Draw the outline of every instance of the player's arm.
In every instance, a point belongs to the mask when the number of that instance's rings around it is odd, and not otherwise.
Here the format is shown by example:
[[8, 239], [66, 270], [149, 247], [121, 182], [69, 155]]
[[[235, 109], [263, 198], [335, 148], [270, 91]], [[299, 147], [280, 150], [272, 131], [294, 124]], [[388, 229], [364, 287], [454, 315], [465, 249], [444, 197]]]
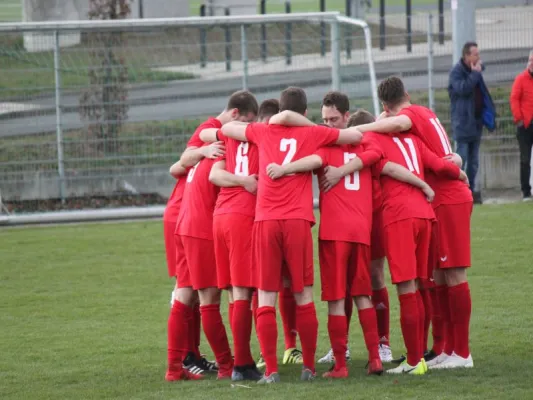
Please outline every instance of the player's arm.
[[288, 110], [285, 110], [275, 115], [270, 118], [269, 123], [271, 125], [298, 126], [312, 126], [317, 125], [304, 116], [296, 112]]
[[267, 175], [272, 179], [278, 179], [286, 175], [297, 173], [308, 172], [322, 167], [323, 163], [322, 157], [318, 155], [314, 154], [300, 159], [287, 164], [281, 165], [273, 163], [267, 165]]
[[231, 138], [235, 139], [239, 141], [248, 141], [246, 134], [246, 130], [249, 124], [244, 122], [236, 121], [232, 121], [222, 126], [221, 130], [224, 135]]
[[339, 135], [337, 141], [334, 143], [338, 145], [343, 144], [358, 144], [362, 141], [363, 135], [361, 131], [356, 127], [351, 127], [339, 130]]
[[226, 164], [224, 160], [222, 160], [214, 163], [210, 172], [209, 181], [215, 185], [221, 187], [242, 187], [249, 192], [253, 194], [257, 192], [257, 175], [243, 176], [238, 176], [226, 170]]
[[420, 189], [426, 196], [429, 202], [433, 201], [435, 194], [433, 190], [425, 181], [421, 179], [404, 167], [388, 160], [381, 171], [381, 175], [386, 175], [394, 179], [411, 185]]
[[425, 169], [428, 169], [435, 173], [439, 177], [447, 179], [455, 180], [457, 179], [463, 181], [468, 184], [468, 179], [464, 171], [463, 171], [455, 164], [453, 162], [437, 156], [432, 152], [420, 141], [418, 141], [418, 145], [420, 152], [421, 158]]
[[206, 146], [198, 147], [193, 146], [186, 148], [181, 157], [179, 161], [183, 167], [187, 168], [195, 165], [199, 162], [204, 158], [215, 159], [224, 155], [225, 151], [224, 142], [218, 141]]
[[394, 133], [408, 131], [412, 126], [412, 121], [408, 116], [404, 115], [399, 115], [397, 116], [392, 116], [381, 118], [373, 123], [358, 125], [357, 128], [362, 133], [368, 132], [387, 133]]
[[452, 162], [460, 168], [462, 168], [462, 158], [456, 153], [451, 153], [453, 154], [446, 155], [444, 158], [444, 159]]
[[200, 138], [203, 142], [210, 143], [216, 142], [220, 140], [217, 134], [219, 130], [218, 128], [206, 128], [201, 131], [199, 135]]
[[169, 170], [170, 175], [177, 179], [181, 176], [185, 175], [187, 170], [185, 167], [183, 167], [180, 161], [178, 161], [172, 165]]

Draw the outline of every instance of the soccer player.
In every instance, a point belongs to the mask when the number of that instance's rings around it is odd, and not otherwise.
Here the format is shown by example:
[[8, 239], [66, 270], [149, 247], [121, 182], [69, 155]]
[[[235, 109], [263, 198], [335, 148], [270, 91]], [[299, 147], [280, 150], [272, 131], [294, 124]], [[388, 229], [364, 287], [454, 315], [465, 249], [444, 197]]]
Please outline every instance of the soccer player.
[[[438, 221], [438, 249], [437, 268], [434, 272], [436, 300], [432, 302], [434, 310], [432, 323], [435, 336], [444, 338], [433, 345], [434, 358], [427, 363], [430, 368], [442, 368], [473, 367], [473, 362], [469, 347], [469, 328], [471, 312], [471, 298], [466, 273], [471, 264], [470, 233], [470, 220], [473, 202], [471, 191], [464, 182], [444, 179], [432, 173], [427, 173], [428, 184], [434, 188], [436, 193], [435, 200], [432, 204]], [[378, 93], [388, 117], [371, 124], [358, 126], [361, 130], [385, 133], [396, 132], [411, 133], [421, 139], [435, 155], [455, 160], [460, 164], [460, 159], [454, 155], [446, 132], [436, 115], [428, 108], [412, 104], [400, 78], [391, 77], [386, 79], [380, 84]], [[443, 324], [438, 322], [438, 316], [442, 316]]]
[[[219, 367], [218, 380], [231, 378], [233, 367], [233, 361], [225, 329], [220, 312], [220, 292], [217, 281], [213, 239], [213, 212], [219, 188], [212, 184], [208, 179], [214, 160], [204, 158], [190, 169], [186, 181], [186, 186], [176, 228], [176, 233], [184, 251], [185, 259], [177, 268], [178, 288], [172, 312], [177, 320], [176, 326], [180, 329], [177, 334], [176, 345], [177, 349], [169, 361], [167, 380], [177, 380], [190, 379], [183, 369], [180, 359], [182, 349], [187, 348], [187, 326], [190, 322], [195, 291], [199, 294], [202, 325], [207, 339], [215, 355]], [[255, 119], [258, 106], [254, 96], [246, 91], [239, 91], [231, 95], [225, 110], [216, 118], [210, 118], [198, 127], [189, 143], [192, 146], [201, 147], [205, 144], [199, 139], [199, 133], [206, 128], [220, 128], [223, 124], [233, 120], [250, 121]], [[181, 158], [182, 166], [191, 166], [190, 160], [185, 160], [189, 152], [185, 152]]]
[[[303, 360], [302, 380], [307, 381], [315, 378], [315, 358], [318, 330], [318, 322], [312, 292], [312, 286], [314, 281], [313, 250], [311, 227], [314, 222], [311, 173], [288, 176], [278, 180], [272, 180], [267, 176], [266, 166], [271, 163], [286, 164], [294, 160], [313, 154], [318, 148], [332, 144], [355, 143], [361, 141], [361, 134], [355, 129], [339, 130], [320, 126], [308, 127], [287, 127], [273, 124], [273, 117], [269, 125], [261, 124], [240, 124], [234, 122], [223, 126], [222, 133], [237, 140], [255, 143], [259, 151], [259, 168], [258, 191], [253, 238], [259, 294], [259, 307], [257, 313], [257, 326], [259, 342], [266, 364], [266, 371], [259, 384], [279, 382], [276, 348], [277, 344], [277, 330], [275, 304], [278, 293], [281, 287], [283, 272], [289, 276], [297, 305], [296, 326], [302, 344]], [[304, 90], [292, 87], [282, 91], [280, 98], [280, 110], [291, 110], [305, 115], [307, 108], [307, 100]], [[286, 271], [281, 271], [284, 260], [286, 264]]]

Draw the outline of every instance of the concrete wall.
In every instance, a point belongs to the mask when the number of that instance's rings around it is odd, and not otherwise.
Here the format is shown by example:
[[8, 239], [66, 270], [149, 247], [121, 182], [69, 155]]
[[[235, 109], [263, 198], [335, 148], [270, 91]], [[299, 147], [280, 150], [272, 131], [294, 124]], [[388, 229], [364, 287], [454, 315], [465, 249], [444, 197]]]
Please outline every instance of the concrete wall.
[[[42, 21], [55, 21], [88, 20], [89, 0], [22, 0], [23, 8], [23, 21], [31, 22]], [[142, 1], [143, 11], [143, 18], [189, 17], [189, 1], [187, 0], [134, 0], [131, 6], [132, 8], [131, 18], [139, 18], [139, 6]], [[26, 33], [24, 36], [24, 46], [27, 51], [32, 52], [49, 51], [54, 49], [54, 38], [52, 34]], [[60, 46], [72, 46], [80, 43], [80, 33], [60, 34]]]
[[248, 0], [206, 0], [206, 5], [208, 5], [208, 10], [211, 3], [213, 5], [214, 15], [224, 15], [224, 8], [229, 6], [231, 15], [252, 15], [257, 14], [258, 6], [258, 1]]

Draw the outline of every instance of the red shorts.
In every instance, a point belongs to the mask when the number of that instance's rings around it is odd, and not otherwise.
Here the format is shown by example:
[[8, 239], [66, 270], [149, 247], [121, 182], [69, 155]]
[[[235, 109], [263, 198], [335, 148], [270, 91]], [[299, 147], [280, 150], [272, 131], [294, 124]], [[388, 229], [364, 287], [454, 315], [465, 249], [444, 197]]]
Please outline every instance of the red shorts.
[[164, 239], [166, 255], [167, 269], [169, 277], [176, 277], [176, 250], [175, 237], [174, 233], [176, 226], [176, 221], [167, 221], [163, 220], [164, 235]]
[[431, 235], [432, 221], [426, 219], [412, 218], [398, 221], [384, 227], [385, 243], [385, 249], [391, 275], [392, 283], [396, 284], [399, 283], [417, 279], [428, 279], [428, 271], [429, 251], [431, 243]]
[[471, 267], [471, 243], [470, 220], [473, 207], [473, 203], [467, 201], [467, 203], [444, 205], [440, 205], [434, 210], [438, 221], [438, 240], [439, 244], [438, 253], [438, 267], [442, 269], [460, 267]]
[[[214, 243], [210, 240], [180, 235], [181, 240], [186, 258], [187, 269], [190, 277], [190, 286], [195, 290], [203, 289], [213, 287], [218, 287], [217, 282], [216, 263], [215, 258]], [[178, 287], [182, 287], [178, 276]]]
[[[291, 288], [294, 293], [301, 293], [305, 286], [312, 286], [314, 282], [313, 251], [313, 244], [310, 221], [301, 219], [292, 220], [275, 220], [259, 221], [254, 224], [253, 237], [254, 258], [257, 269], [257, 287], [262, 290], [276, 292], [280, 291], [282, 287], [282, 277], [287, 276], [291, 282]], [[283, 264], [285, 260], [287, 270], [283, 271]]]
[[364, 244], [341, 241], [335, 241], [319, 240], [319, 253], [322, 295], [321, 297], [323, 301], [334, 301], [346, 298], [347, 292], [354, 296], [372, 296], [372, 290], [370, 272], [370, 247]]
[[438, 223], [436, 220], [432, 222], [431, 235], [429, 251], [428, 260], [428, 279], [420, 279], [419, 283], [421, 289], [430, 289], [436, 287], [433, 277], [433, 271], [437, 268], [438, 264]]
[[376, 260], [381, 259], [385, 257], [385, 253], [383, 233], [383, 224], [381, 208], [377, 211], [373, 212], [372, 219], [371, 242], [371, 260]]
[[175, 243], [175, 260], [174, 264], [175, 268], [175, 274], [178, 288], [192, 287], [191, 279], [183, 243], [183, 237], [178, 235], [174, 235]]
[[252, 233], [254, 222], [254, 217], [238, 214], [225, 214], [214, 216], [213, 223], [213, 231], [217, 273], [218, 288], [225, 289], [233, 286], [242, 287], [254, 287], [253, 273], [252, 268]]

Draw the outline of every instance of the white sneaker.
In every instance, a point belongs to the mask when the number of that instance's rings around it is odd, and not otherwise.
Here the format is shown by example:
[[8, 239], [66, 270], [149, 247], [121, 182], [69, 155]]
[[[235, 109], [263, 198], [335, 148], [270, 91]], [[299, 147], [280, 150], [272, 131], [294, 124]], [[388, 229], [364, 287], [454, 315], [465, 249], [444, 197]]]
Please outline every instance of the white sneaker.
[[389, 346], [385, 344], [379, 344], [379, 350], [378, 348], [380, 358], [382, 362], [391, 362], [393, 359], [392, 352], [390, 346]]
[[412, 375], [424, 375], [427, 371], [423, 359], [416, 365], [414, 366], [409, 365], [406, 360], [399, 365], [399, 366], [392, 369], [385, 371], [389, 374], [402, 374], [406, 373]]
[[466, 359], [454, 353], [450, 356], [449, 356], [441, 363], [434, 366], [434, 369], [443, 369], [464, 368], [473, 368], [474, 365], [471, 353]]
[[447, 354], [444, 352], [443, 352], [435, 358], [427, 362], [427, 365], [429, 369], [435, 369], [439, 367], [437, 366], [445, 362], [451, 356]]
[[173, 304], [175, 300], [175, 292], [173, 289], [171, 293], [170, 307], [172, 308]]
[[[334, 357], [332, 349], [330, 349], [325, 356], [324, 356], [318, 360], [318, 363], [325, 364], [330, 363], [334, 363], [335, 361], [335, 357]], [[347, 361], [350, 360], [350, 351], [351, 350], [347, 349], [345, 355], [345, 357]]]

